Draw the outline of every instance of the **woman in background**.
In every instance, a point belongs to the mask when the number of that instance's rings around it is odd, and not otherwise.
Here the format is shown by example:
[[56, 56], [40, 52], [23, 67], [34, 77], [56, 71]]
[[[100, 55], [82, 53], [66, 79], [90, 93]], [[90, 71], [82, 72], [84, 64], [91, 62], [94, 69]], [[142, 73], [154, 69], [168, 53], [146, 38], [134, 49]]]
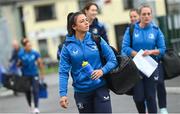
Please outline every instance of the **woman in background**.
[[99, 22], [97, 17], [96, 17], [98, 13], [98, 10], [99, 8], [97, 4], [92, 2], [90, 2], [86, 4], [82, 11], [86, 16], [89, 22], [89, 32], [90, 32], [96, 35], [100, 35], [109, 45], [108, 37], [107, 36], [107, 32], [105, 27], [103, 23]]
[[[18, 63], [21, 67], [22, 75], [23, 76], [29, 77], [29, 80], [31, 84], [32, 89], [31, 87], [30, 91], [25, 92], [26, 98], [31, 111], [37, 114], [40, 112], [38, 108], [39, 106], [39, 80], [44, 80], [43, 65], [43, 63], [39, 53], [37, 51], [33, 50], [30, 41], [28, 39], [24, 39], [23, 38], [22, 43], [24, 47], [24, 48], [18, 55], [19, 59]], [[34, 110], [31, 104], [32, 94], [33, 96], [35, 109], [34, 107]], [[39, 73], [38, 66], [40, 69], [40, 75], [39, 77]]]

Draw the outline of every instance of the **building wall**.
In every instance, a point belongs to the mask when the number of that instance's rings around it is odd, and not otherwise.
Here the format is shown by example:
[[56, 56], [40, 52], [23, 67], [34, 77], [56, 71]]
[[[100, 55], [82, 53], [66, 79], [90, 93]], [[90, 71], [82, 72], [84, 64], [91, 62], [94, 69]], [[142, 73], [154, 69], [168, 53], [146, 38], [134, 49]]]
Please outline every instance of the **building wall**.
[[157, 16], [162, 16], [166, 15], [165, 6], [165, 2], [164, 1], [166, 0], [156, 0], [156, 8]]
[[[59, 40], [59, 36], [62, 35], [66, 35], [66, 17], [69, 12], [77, 11], [77, 2], [74, 0], [65, 0], [67, 1], [61, 0], [54, 0], [50, 1], [47, 1], [43, 2], [39, 1], [31, 3], [25, 4], [23, 6], [23, 12], [25, 16], [25, 27], [27, 35], [27, 36], [32, 42], [34, 48], [38, 50], [39, 50], [37, 39], [47, 39], [48, 49], [49, 54], [52, 59], [56, 60], [57, 46], [58, 48]], [[35, 15], [34, 6], [48, 4], [52, 4], [50, 3], [55, 4], [56, 19], [54, 20], [38, 22], [35, 21]], [[51, 35], [47, 35], [47, 37], [46, 38], [46, 33]], [[37, 35], [37, 34], [41, 34], [42, 35]]]
[[3, 64], [6, 68], [8, 65], [9, 59], [11, 55], [12, 47], [12, 43], [13, 39], [15, 39], [19, 41], [20, 41], [21, 37], [20, 18], [19, 20], [19, 17], [18, 8], [14, 5], [8, 5], [4, 6], [1, 6], [0, 8], [1, 12], [0, 21], [0, 53], [1, 51], [0, 58], [0, 64]]
[[1, 18], [0, 19], [0, 38], [1, 36], [0, 41], [0, 54], [1, 52], [0, 57], [0, 65], [6, 66], [8, 65], [9, 57], [10, 59], [11, 49], [11, 45], [10, 41], [11, 43], [11, 38], [9, 34], [10, 33], [7, 22], [5, 19]]
[[7, 22], [8, 27], [10, 31], [10, 34], [9, 34], [12, 39], [16, 39], [19, 40], [21, 39], [21, 35], [20, 20], [18, 10], [18, 8], [16, 6], [12, 5], [9, 5], [1, 7], [2, 18], [6, 20]]

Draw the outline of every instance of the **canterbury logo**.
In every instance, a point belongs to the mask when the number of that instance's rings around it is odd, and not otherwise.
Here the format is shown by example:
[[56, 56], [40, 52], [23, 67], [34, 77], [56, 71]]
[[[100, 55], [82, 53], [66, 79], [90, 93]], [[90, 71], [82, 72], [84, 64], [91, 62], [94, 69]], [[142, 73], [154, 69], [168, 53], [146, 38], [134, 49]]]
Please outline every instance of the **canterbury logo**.
[[74, 49], [73, 54], [77, 55], [75, 54], [78, 54], [78, 50], [75, 51]]
[[84, 108], [83, 103], [79, 103], [81, 102], [77, 103], [77, 107], [80, 109], [83, 109]]
[[104, 98], [103, 96], [104, 100], [109, 100], [111, 98], [108, 96], [104, 96]]
[[160, 77], [156, 76], [155, 75], [154, 80], [158, 80], [159, 78]]
[[91, 46], [91, 50], [98, 50], [97, 46]]
[[135, 37], [139, 37], [139, 34], [135, 33]]

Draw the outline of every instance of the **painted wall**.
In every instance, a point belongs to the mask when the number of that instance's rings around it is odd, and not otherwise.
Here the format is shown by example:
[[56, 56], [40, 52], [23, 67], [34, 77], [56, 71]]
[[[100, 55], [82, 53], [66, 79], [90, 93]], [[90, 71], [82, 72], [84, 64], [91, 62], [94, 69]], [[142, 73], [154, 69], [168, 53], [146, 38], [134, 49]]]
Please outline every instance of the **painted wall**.
[[11, 5], [1, 6], [0, 9], [0, 40], [0, 64], [1, 64], [6, 67], [8, 67], [9, 59], [11, 55], [12, 49], [12, 43], [13, 39], [15, 39], [19, 41], [20, 41], [22, 35], [21, 32], [20, 20], [18, 11], [18, 7], [17, 7], [13, 4]]

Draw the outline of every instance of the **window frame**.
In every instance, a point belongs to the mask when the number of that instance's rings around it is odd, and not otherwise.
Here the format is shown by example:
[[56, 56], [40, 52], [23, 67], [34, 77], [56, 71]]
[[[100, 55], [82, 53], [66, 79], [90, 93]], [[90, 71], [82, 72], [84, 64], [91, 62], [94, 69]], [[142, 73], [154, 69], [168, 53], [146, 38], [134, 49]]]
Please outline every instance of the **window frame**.
[[[55, 4], [51, 3], [53, 4], [50, 4], [38, 5], [34, 6], [35, 21], [38, 22], [49, 21], [57, 19], [57, 15], [55, 14], [57, 14], [55, 8]], [[41, 17], [45, 11], [43, 11], [43, 8], [46, 8], [44, 7], [49, 8], [49, 12], [51, 12], [51, 14], [47, 13], [45, 14], [49, 14], [47, 15], [45, 16], [44, 14], [44, 17]], [[49, 15], [49, 17], [47, 16]]]
[[[40, 52], [42, 58], [49, 57], [49, 52], [48, 52], [48, 42], [47, 39], [40, 39], [38, 41], [39, 52]], [[44, 43], [42, 44], [42, 42]], [[43, 46], [42, 45], [43, 45]], [[44, 45], [45, 45], [45, 46]], [[45, 52], [45, 53], [44, 53]]]
[[123, 9], [125, 10], [129, 10], [134, 8], [134, 0], [124, 0], [122, 1], [123, 3]]

